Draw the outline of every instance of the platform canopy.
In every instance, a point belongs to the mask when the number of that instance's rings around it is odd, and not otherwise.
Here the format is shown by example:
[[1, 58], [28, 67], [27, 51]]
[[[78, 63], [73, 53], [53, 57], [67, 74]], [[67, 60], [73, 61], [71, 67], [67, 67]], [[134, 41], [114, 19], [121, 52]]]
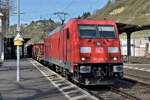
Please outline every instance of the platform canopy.
[[150, 24], [148, 25], [136, 25], [130, 24], [120, 23], [116, 23], [119, 30], [120, 34], [122, 33], [126, 33], [127, 35], [127, 55], [130, 56], [131, 54], [131, 34], [134, 32], [145, 30], [149, 30], [150, 28]]
[[150, 24], [148, 25], [138, 25], [130, 24], [120, 23], [116, 23], [119, 30], [119, 32], [124, 33], [122, 32], [129, 33], [130, 33], [138, 31], [146, 30], [150, 29]]

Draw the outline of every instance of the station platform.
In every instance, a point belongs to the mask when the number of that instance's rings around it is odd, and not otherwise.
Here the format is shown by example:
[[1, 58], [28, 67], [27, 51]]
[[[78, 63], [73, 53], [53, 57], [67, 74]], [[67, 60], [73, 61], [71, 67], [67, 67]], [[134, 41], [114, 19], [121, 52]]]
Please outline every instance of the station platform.
[[20, 82], [16, 82], [16, 60], [6, 60], [0, 67], [0, 100], [68, 100], [57, 88], [53, 86], [53, 84], [48, 81], [45, 76], [42, 75], [39, 70], [35, 67], [34, 66], [29, 60], [32, 60], [30, 59], [21, 59], [20, 64], [21, 71], [21, 75]]

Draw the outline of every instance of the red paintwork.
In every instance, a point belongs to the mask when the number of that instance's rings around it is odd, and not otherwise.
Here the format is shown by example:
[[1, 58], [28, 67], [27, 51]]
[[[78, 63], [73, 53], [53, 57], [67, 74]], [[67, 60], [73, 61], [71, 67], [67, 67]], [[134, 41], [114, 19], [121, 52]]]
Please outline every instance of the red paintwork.
[[42, 59], [44, 55], [44, 50], [43, 52], [44, 48], [44, 44], [42, 43], [35, 43], [37, 44], [33, 44], [32, 47], [32, 55], [34, 59], [35, 57], [38, 61], [38, 58]]
[[[73, 19], [66, 23], [61, 31], [54, 34], [45, 38], [44, 43], [45, 50], [44, 51], [45, 58], [52, 58], [58, 60], [64, 61], [68, 61], [71, 63], [72, 67], [71, 69], [73, 69], [73, 65], [78, 64], [85, 63], [81, 61], [81, 56], [84, 57], [88, 58], [87, 59], [86, 63], [118, 63], [122, 62], [121, 59], [120, 47], [120, 43], [118, 35], [118, 31], [115, 22], [106, 20], [89, 20], [77, 19]], [[115, 27], [117, 35], [117, 38], [115, 39], [80, 39], [79, 36], [78, 28], [78, 24], [85, 24], [104, 25], [112, 25]], [[119, 53], [117, 53], [111, 54], [106, 51], [108, 51], [107, 48], [109, 47], [119, 47]], [[92, 52], [90, 53], [80, 53], [80, 47], [90, 47], [92, 48]], [[67, 33], [66, 34], [68, 28], [69, 29], [70, 37], [68, 41], [66, 37]], [[119, 59], [115, 61], [109, 59], [112, 57], [114, 57], [114, 56], [119, 58]], [[100, 42], [101, 44], [101, 46], [96, 46], [96, 42]], [[96, 47], [99, 51], [100, 50], [98, 54], [96, 51]]]

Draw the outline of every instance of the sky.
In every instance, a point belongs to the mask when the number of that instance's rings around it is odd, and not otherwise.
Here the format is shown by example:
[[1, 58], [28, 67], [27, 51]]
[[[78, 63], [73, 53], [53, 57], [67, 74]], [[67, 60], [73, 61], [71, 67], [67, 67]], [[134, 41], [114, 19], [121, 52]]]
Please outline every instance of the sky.
[[[107, 4], [108, 0], [20, 0], [21, 16], [21, 24], [30, 23], [31, 21], [35, 21], [41, 19], [47, 19], [51, 18], [52, 20], [59, 21], [59, 18], [55, 15], [52, 13], [59, 12], [65, 12], [69, 14], [66, 17], [67, 21], [68, 20], [72, 18], [78, 17], [78, 16], [83, 14], [83, 12], [88, 12], [94, 13], [97, 9], [101, 9], [103, 7]], [[10, 20], [10, 24], [12, 25], [17, 23], [15, 12], [16, 12], [16, 8], [14, 7], [13, 8], [13, 12], [11, 14]], [[13, 2], [13, 3], [15, 7], [16, 3], [16, 2]], [[14, 0], [16, 1], [18, 0]]]

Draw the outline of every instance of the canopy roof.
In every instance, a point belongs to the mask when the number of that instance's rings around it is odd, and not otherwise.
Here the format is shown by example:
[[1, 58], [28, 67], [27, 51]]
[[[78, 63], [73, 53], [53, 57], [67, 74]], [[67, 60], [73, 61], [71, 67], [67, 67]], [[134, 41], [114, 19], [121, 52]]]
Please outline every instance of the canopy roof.
[[119, 30], [119, 32], [124, 33], [122, 32], [130, 33], [138, 31], [146, 30], [150, 29], [150, 24], [148, 25], [135, 25], [122, 23], [116, 23]]

